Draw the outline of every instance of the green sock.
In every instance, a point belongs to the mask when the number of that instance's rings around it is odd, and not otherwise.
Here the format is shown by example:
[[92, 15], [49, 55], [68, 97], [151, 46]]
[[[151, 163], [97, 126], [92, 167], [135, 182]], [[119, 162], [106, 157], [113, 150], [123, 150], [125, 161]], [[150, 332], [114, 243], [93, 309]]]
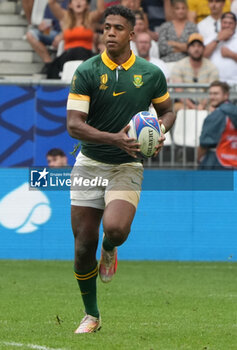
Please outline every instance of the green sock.
[[112, 243], [108, 240], [106, 236], [104, 236], [102, 245], [103, 245], [104, 250], [108, 251], [112, 251], [113, 250], [115, 246], [111, 244]]
[[99, 316], [99, 312], [97, 304], [97, 294], [96, 281], [98, 273], [98, 267], [96, 263], [96, 267], [88, 272], [86, 272], [76, 271], [74, 268], [76, 278], [80, 289], [86, 313], [93, 316], [98, 318]]

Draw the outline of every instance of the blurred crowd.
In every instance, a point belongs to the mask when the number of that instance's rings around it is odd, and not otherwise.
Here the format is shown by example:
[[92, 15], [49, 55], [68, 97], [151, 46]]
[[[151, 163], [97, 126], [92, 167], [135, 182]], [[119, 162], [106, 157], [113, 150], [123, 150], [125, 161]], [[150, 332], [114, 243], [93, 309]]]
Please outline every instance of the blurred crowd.
[[[134, 30], [134, 36], [131, 42], [131, 49], [138, 55], [160, 67], [169, 82], [178, 83], [210, 83], [214, 80], [219, 79], [227, 82], [231, 85], [235, 85], [237, 81], [237, 47], [236, 24], [237, 0], [109, 0], [48, 0], [42, 15], [42, 21], [36, 26], [31, 23], [33, 9], [37, 0], [22, 0], [22, 6], [29, 25], [26, 38], [45, 64], [41, 72], [49, 79], [59, 79], [65, 63], [69, 61], [79, 60], [83, 61], [104, 50], [103, 37], [103, 12], [106, 7], [116, 4], [120, 4], [134, 11], [136, 18], [136, 24]], [[200, 101], [194, 105], [193, 101], [188, 101], [189, 107], [201, 109], [206, 107], [206, 101]]]

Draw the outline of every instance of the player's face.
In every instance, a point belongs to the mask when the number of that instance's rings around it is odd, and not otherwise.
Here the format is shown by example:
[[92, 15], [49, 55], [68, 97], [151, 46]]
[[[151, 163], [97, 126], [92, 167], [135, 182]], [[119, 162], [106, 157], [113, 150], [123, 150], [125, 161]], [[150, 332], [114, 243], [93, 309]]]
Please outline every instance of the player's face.
[[204, 47], [200, 42], [196, 41], [194, 41], [188, 48], [188, 53], [191, 58], [196, 61], [200, 61], [202, 59], [204, 51]]
[[126, 51], [126, 49], [130, 48], [130, 42], [134, 33], [130, 24], [125, 18], [119, 15], [108, 15], [105, 21], [104, 30], [104, 40], [107, 51], [112, 55], [118, 55]]
[[228, 94], [224, 93], [221, 88], [222, 87], [216, 86], [214, 86], [209, 89], [209, 98], [211, 107], [217, 108], [216, 107], [219, 105], [227, 100], [228, 100]]
[[221, 0], [209, 0], [208, 3], [210, 10], [211, 14], [213, 15], [217, 15], [221, 14], [224, 6], [225, 2]]
[[67, 159], [68, 158], [64, 157], [58, 155], [56, 156], [47, 156], [47, 160], [49, 168], [50, 167], [63, 167], [67, 165]]
[[188, 11], [187, 7], [184, 3], [180, 2], [179, 2], [175, 4], [174, 9], [174, 17], [177, 19], [182, 20], [187, 18], [187, 11]]
[[88, 4], [87, 0], [71, 0], [70, 4], [69, 5], [69, 9], [70, 7], [75, 14], [79, 14], [85, 12], [88, 8]]
[[151, 45], [151, 40], [149, 36], [149, 35], [144, 34], [140, 34], [137, 38], [136, 43], [137, 50], [140, 57], [147, 58], [149, 56], [149, 52]]

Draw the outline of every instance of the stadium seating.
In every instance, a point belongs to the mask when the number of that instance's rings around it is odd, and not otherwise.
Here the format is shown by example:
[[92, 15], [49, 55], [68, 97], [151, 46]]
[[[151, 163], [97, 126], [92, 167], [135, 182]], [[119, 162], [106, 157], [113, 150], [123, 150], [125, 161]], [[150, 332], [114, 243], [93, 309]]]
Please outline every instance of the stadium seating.
[[200, 110], [202, 111], [194, 110], [182, 110], [177, 111], [177, 116], [173, 130], [173, 140], [175, 145], [182, 146], [184, 145], [188, 147], [197, 147], [199, 144], [199, 138], [201, 133], [203, 122], [209, 112], [206, 110]]
[[28, 78], [41, 71], [43, 64], [41, 60], [31, 47], [27, 41], [23, 40], [23, 38], [26, 32], [28, 23], [20, 14], [21, 7], [19, 6], [20, 2], [5, 1], [0, 3], [0, 78]]
[[77, 68], [83, 61], [81, 60], [76, 60], [72, 61], [69, 61], [64, 64], [63, 69], [61, 76], [61, 80], [65, 81], [66, 82], [70, 83], [74, 74], [74, 73]]

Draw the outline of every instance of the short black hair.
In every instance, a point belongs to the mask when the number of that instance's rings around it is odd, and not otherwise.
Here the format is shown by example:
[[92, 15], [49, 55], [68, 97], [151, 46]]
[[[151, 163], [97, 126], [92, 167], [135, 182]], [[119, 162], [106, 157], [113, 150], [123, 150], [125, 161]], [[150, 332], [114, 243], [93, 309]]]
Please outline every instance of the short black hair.
[[51, 149], [47, 152], [46, 157], [51, 156], [57, 156], [66, 157], [66, 155], [62, 149], [56, 148], [52, 148], [54, 149]]
[[229, 94], [230, 87], [229, 86], [226, 82], [218, 81], [220, 80], [216, 80], [214, 81], [210, 84], [209, 88], [213, 87], [217, 87], [216, 86], [221, 88], [223, 93], [228, 94]]
[[234, 20], [236, 22], [237, 21], [236, 16], [233, 12], [229, 11], [230, 12], [224, 12], [221, 17], [221, 20], [225, 18], [230, 18]]
[[127, 20], [131, 25], [133, 28], [135, 25], [136, 19], [134, 13], [129, 9], [121, 5], [116, 5], [109, 7], [105, 10], [104, 15], [104, 23], [107, 16], [112, 15], [119, 15], [127, 19]]

